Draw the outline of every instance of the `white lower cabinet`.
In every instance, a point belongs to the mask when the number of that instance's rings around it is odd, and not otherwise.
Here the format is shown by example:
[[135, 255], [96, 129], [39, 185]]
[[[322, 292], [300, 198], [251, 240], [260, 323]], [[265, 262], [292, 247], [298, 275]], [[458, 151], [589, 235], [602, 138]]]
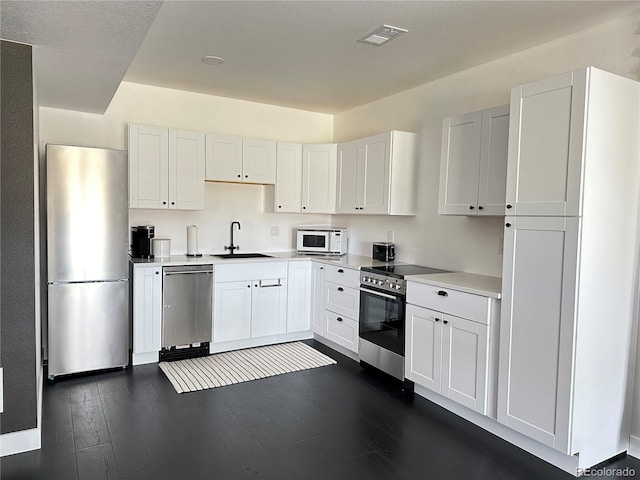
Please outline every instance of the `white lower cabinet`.
[[288, 262], [274, 262], [272, 263], [248, 263], [216, 266], [216, 280], [214, 293], [213, 343], [219, 343], [246, 340], [252, 338], [283, 334], [287, 332], [287, 284]]
[[323, 335], [324, 331], [324, 306], [325, 272], [325, 267], [323, 263], [312, 262], [311, 293], [311, 321], [313, 332], [319, 335]]
[[313, 328], [315, 333], [332, 342], [345, 348], [354, 353], [358, 353], [359, 321], [359, 270], [327, 264], [318, 264], [314, 263], [313, 285], [314, 299]]
[[486, 414], [486, 393], [488, 369], [488, 343], [487, 326], [476, 322], [407, 304], [407, 337], [405, 355], [406, 366], [405, 377], [415, 382], [482, 414]]
[[216, 282], [214, 290], [214, 310], [213, 333], [213, 343], [247, 339], [251, 336], [251, 310], [252, 306], [251, 295], [251, 281], [236, 281], [234, 282]]
[[148, 363], [158, 362], [158, 353], [161, 348], [162, 296], [162, 272], [160, 266], [152, 267], [133, 267], [133, 327], [132, 364], [136, 365]]
[[497, 299], [410, 281], [407, 290], [405, 365], [405, 377], [419, 385], [440, 394], [477, 412], [495, 418], [496, 414], [497, 348], [497, 336], [499, 303]]
[[341, 316], [329, 310], [324, 310], [324, 337], [331, 341], [348, 349], [354, 352], [358, 352], [358, 321], [351, 318]]
[[312, 306], [312, 261], [296, 261], [294, 262], [289, 262], [287, 282], [288, 282], [287, 293], [287, 312], [286, 316], [287, 320], [286, 329], [287, 333], [302, 331], [306, 331], [311, 329]]

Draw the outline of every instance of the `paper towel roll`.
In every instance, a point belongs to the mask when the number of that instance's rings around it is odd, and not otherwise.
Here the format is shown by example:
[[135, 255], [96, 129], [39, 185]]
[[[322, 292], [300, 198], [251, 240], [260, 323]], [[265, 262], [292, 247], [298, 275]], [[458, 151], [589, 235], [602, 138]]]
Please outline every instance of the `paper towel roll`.
[[187, 228], [187, 255], [195, 256], [198, 255], [198, 234], [196, 225], [188, 225]]

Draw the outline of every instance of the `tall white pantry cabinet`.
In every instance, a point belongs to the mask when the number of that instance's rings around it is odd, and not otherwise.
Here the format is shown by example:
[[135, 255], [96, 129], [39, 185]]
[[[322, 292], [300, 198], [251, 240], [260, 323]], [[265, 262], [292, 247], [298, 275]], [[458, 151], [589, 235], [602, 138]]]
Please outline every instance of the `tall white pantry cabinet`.
[[631, 406], [630, 353], [635, 346], [634, 329], [638, 268], [638, 194], [640, 187], [640, 83], [590, 67], [512, 89], [511, 100], [501, 318], [497, 421], [566, 455], [576, 462], [575, 468], [587, 468], [628, 449]]

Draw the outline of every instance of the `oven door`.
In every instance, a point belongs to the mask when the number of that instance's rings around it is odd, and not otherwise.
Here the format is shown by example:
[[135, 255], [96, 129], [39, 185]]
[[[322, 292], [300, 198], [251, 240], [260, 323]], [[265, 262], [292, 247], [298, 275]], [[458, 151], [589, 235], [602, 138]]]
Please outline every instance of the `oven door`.
[[360, 286], [360, 307], [359, 334], [360, 338], [404, 357], [405, 337], [405, 297], [378, 291]]

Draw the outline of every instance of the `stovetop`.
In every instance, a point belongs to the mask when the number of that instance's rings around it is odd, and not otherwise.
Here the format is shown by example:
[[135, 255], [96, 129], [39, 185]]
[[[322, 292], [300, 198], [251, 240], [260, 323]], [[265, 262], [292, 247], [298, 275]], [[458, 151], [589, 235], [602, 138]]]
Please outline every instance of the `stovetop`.
[[403, 279], [406, 275], [432, 274], [437, 273], [445, 273], [448, 271], [417, 265], [397, 264], [391, 263], [387, 263], [382, 265], [374, 266], [361, 267], [360, 271], [374, 273], [391, 277]]

